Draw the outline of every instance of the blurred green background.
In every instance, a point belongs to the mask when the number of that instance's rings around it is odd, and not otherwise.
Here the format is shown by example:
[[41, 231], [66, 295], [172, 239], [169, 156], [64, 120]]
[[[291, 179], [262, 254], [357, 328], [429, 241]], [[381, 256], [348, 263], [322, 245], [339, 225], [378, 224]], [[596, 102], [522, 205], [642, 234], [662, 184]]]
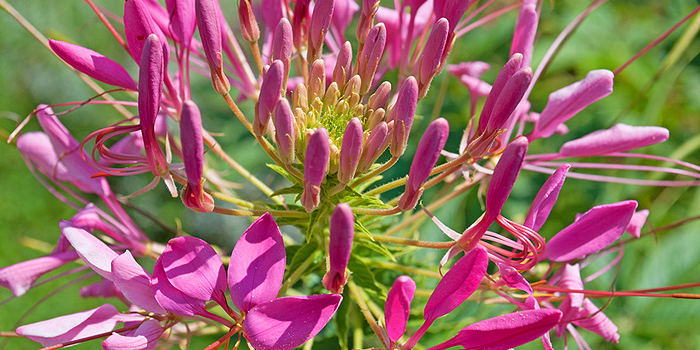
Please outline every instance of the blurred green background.
[[[700, 41], [694, 36], [668, 68], [662, 69], [677, 41], [691, 25], [687, 24], [616, 77], [614, 94], [593, 105], [567, 123], [571, 133], [532, 143], [532, 153], [552, 152], [566, 141], [619, 122], [634, 125], [659, 125], [671, 130], [671, 140], [643, 151], [700, 163], [700, 59]], [[584, 77], [590, 69], [615, 69], [699, 5], [691, 0], [639, 1], [612, 1], [593, 11], [567, 43], [536, 86], [530, 98], [534, 111], [542, 111], [549, 93]], [[0, 11], [0, 116], [0, 128], [6, 133], [40, 103], [52, 104], [89, 99], [95, 94], [8, 14]], [[0, 267], [43, 255], [21, 244], [29, 237], [53, 245], [59, 233], [58, 220], [68, 219], [75, 213], [45, 190], [29, 172], [14, 146], [0, 143], [0, 188], [4, 198], [0, 203]], [[614, 298], [604, 312], [620, 327], [620, 344], [608, 344], [596, 336], [581, 330], [593, 349], [700, 349], [700, 301], [651, 298]], [[586, 289], [627, 290], [694, 282], [700, 280], [700, 223], [695, 221], [668, 232], [627, 244], [621, 267], [586, 285]], [[574, 215], [596, 205], [636, 198], [641, 209], [651, 209], [648, 227], [659, 227], [700, 214], [700, 190], [696, 188], [657, 188], [595, 183], [571, 179], [566, 182], [553, 213], [541, 233], [548, 238], [573, 221]], [[135, 76], [135, 63], [115, 42], [85, 3], [77, 1], [12, 1], [12, 5], [44, 35], [90, 47], [123, 64]], [[228, 249], [248, 225], [248, 219], [221, 217], [211, 214], [197, 215], [181, 206], [179, 199], [170, 199], [163, 186], [134, 199], [135, 204], [157, 215], [162, 221]], [[193, 78], [194, 98], [203, 108], [205, 128], [226, 134], [221, 139], [227, 149], [247, 149], [243, 152], [233, 152], [237, 160], [273, 186], [279, 187], [279, 178], [263, 166], [265, 158], [250, 150], [253, 144], [203, 77]], [[0, 331], [13, 331], [20, 316], [23, 324], [98, 306], [104, 301], [76, 297], [79, 286], [70, 286], [23, 317], [25, 313], [50, 292], [62, 287], [66, 281], [55, 281], [35, 289], [0, 306]], [[481, 60], [493, 65], [483, 78], [491, 82], [507, 58], [516, 12], [511, 13], [460, 38], [449, 62]], [[449, 119], [452, 131], [447, 149], [455, 151], [467, 120], [467, 89], [444, 71], [435, 81], [426, 99], [420, 103], [418, 113], [426, 117], [414, 124], [415, 136], [424, 129], [442, 90], [446, 94], [439, 115]], [[544, 2], [533, 62], [537, 64], [558, 33], [589, 3], [569, 0]], [[61, 118], [78, 139], [120, 119], [112, 108], [84, 107]], [[503, 212], [508, 217], [521, 220], [537, 190], [547, 177], [540, 174], [523, 172]], [[474, 193], [469, 193], [434, 213], [457, 231], [469, 225], [481, 212]], [[437, 322], [430, 336], [445, 340], [450, 334], [439, 334], [439, 325], [464, 326], [483, 315], [512, 309], [494, 309], [466, 302], [459, 318], [453, 315]], [[109, 179], [117, 193], [131, 193], [150, 181], [149, 174], [132, 179]], [[166, 241], [170, 234], [138, 214], [133, 215], [151, 237]], [[39, 348], [36, 343], [12, 338], [3, 349]], [[431, 223], [420, 228], [423, 239], [443, 239]], [[402, 176], [410, 163], [410, 157], [403, 158], [390, 177]], [[123, 1], [101, 2], [103, 6], [120, 15]], [[421, 318], [418, 308], [408, 328], [417, 329]], [[242, 190], [243, 196], [261, 196], [249, 185]], [[8, 299], [12, 294], [1, 288], [0, 301]], [[211, 339], [192, 344], [194, 349], [204, 347]], [[38, 130], [37, 121], [32, 121], [25, 130]], [[95, 342], [78, 348], [94, 348], [100, 346]], [[563, 348], [563, 341], [555, 340], [555, 349]], [[425, 299], [417, 298], [413, 305], [424, 305]], [[229, 1], [223, 2], [228, 10], [235, 6]], [[537, 341], [525, 348], [541, 348]], [[226, 179], [242, 181], [232, 173]], [[423, 252], [416, 253], [416, 260], [424, 259]], [[650, 179], [654, 175], [630, 174]], [[228, 11], [226, 17], [235, 18], [235, 12]], [[434, 193], [427, 191], [426, 204]], [[601, 307], [607, 300], [596, 300]], [[250, 103], [241, 107], [251, 110]]]

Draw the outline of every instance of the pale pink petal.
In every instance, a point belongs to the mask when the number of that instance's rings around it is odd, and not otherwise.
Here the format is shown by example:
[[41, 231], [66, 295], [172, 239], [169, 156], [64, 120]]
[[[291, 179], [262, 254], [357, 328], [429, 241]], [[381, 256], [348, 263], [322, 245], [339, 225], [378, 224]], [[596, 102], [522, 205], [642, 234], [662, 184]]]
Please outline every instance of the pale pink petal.
[[498, 263], [497, 265], [501, 274], [501, 278], [505, 283], [509, 287], [521, 290], [527, 292], [528, 294], [532, 294], [533, 290], [528, 281], [514, 268], [508, 265]]
[[456, 262], [440, 281], [431, 295], [424, 309], [424, 319], [428, 322], [432, 322], [437, 318], [445, 315], [452, 311], [469, 297], [478, 287], [481, 282], [486, 270], [488, 263], [488, 258], [486, 250], [480, 247], [477, 247]]
[[387, 296], [385, 307], [386, 328], [389, 339], [393, 342], [398, 341], [405, 332], [407, 323], [410, 313], [410, 304], [413, 299], [416, 287], [415, 283], [409, 276], [400, 276], [394, 282]]
[[641, 230], [645, 223], [649, 214], [649, 209], [644, 209], [639, 211], [638, 211], [633, 215], [631, 220], [628, 226], [625, 231], [637, 238], [640, 238]]
[[79, 292], [80, 296], [84, 298], [125, 298], [117, 286], [113, 282], [107, 279], [102, 279], [101, 281], [82, 287]]
[[8, 289], [12, 292], [14, 296], [20, 296], [26, 293], [34, 282], [43, 275], [61, 266], [78, 258], [77, 252], [71, 250], [67, 252], [46, 256], [17, 263], [0, 269], [0, 286]]
[[[558, 308], [562, 313], [562, 320], [565, 322], [569, 322], [574, 319], [581, 317], [581, 308], [583, 304], [584, 297], [584, 293], [567, 293], [564, 299]], [[558, 286], [564, 289], [575, 290], [583, 290], [583, 283], [580, 274], [580, 268], [578, 264], [566, 264], [561, 271], [562, 271], [561, 279], [558, 284]], [[562, 323], [556, 327], [556, 333], [558, 337], [561, 337], [566, 330], [566, 324]]]
[[270, 213], [266, 213], [255, 221], [243, 234], [232, 251], [228, 273], [228, 283], [233, 304], [240, 310], [245, 312], [261, 303], [275, 299], [282, 285], [286, 261], [286, 254], [280, 230]]
[[554, 92], [550, 94], [548, 102], [541, 114], [538, 122], [537, 122], [533, 131], [527, 138], [532, 141], [537, 138], [548, 137], [552, 135], [560, 124], [565, 122], [583, 109], [587, 107], [594, 102], [608, 95], [612, 92], [614, 74], [607, 70], [595, 70], [588, 73], [584, 79]]
[[60, 41], [49, 39], [49, 44], [51, 48], [58, 56], [75, 69], [95, 79], [106, 83], [112, 85], [135, 91], [137, 90], [136, 83], [121, 65], [95, 51], [76, 45]]
[[564, 157], [582, 157], [595, 156], [626, 151], [666, 141], [669, 137], [669, 131], [665, 128], [653, 126], [631, 126], [623, 124], [617, 124], [611, 128], [603, 130], [599, 130], [575, 140], [569, 141], [562, 146], [559, 153]]
[[325, 326], [334, 314], [342, 301], [342, 296], [334, 294], [286, 297], [259, 304], [250, 310], [246, 316], [243, 328], [248, 340], [256, 350], [288, 350], [298, 347], [319, 333]]
[[541, 228], [547, 219], [558, 197], [560, 191], [564, 183], [567, 173], [571, 166], [568, 164], [564, 164], [556, 170], [544, 184], [537, 194], [530, 208], [523, 225], [537, 231]]
[[155, 319], [149, 319], [144, 322], [132, 333], [126, 336], [116, 333], [114, 333], [102, 342], [103, 349], [108, 350], [150, 350], [155, 348], [161, 335], [163, 332], [163, 328]]
[[459, 331], [458, 335], [444, 343], [427, 350], [447, 349], [454, 346], [461, 346], [467, 350], [484, 350], [509, 349], [532, 341], [546, 333], [558, 323], [561, 317], [561, 311], [550, 309], [541, 309], [537, 310], [530, 310], [508, 314], [481, 321], [470, 325]]
[[120, 314], [112, 304], [106, 304], [94, 309], [59, 317], [22, 326], [16, 329], [17, 334], [24, 336], [32, 340], [40, 343], [46, 347], [103, 333], [111, 331], [120, 320]]
[[191, 316], [203, 313], [207, 300], [196, 299], [189, 296], [172, 285], [168, 279], [162, 265], [159, 261], [155, 264], [153, 275], [151, 280], [154, 297], [160, 306], [167, 311], [178, 315]]
[[99, 239], [86, 231], [77, 227], [69, 221], [61, 221], [59, 225], [63, 234], [75, 249], [82, 260], [92, 269], [106, 279], [112, 280], [111, 267], [111, 261], [119, 255], [115, 252]]
[[584, 328], [601, 336], [611, 343], [618, 343], [620, 336], [617, 332], [618, 328], [615, 324], [588, 299], [585, 299], [583, 303], [583, 307], [588, 317], [572, 322], [578, 326]]
[[554, 261], [570, 261], [598, 251], [607, 246], [620, 237], [629, 224], [638, 202], [631, 200], [593, 207], [572, 224], [555, 235], [547, 244], [547, 249], [542, 258]]
[[129, 251], [126, 251], [112, 261], [112, 274], [114, 283], [122, 292], [127, 299], [135, 305], [147, 311], [162, 314], [166, 312], [157, 302], [153, 294], [150, 275], [137, 263]]
[[59, 160], [58, 155], [54, 149], [49, 138], [44, 132], [30, 132], [20, 135], [17, 139], [16, 145], [22, 156], [36, 166], [39, 171], [45, 176], [54, 181], [70, 181], [71, 177], [66, 168]]

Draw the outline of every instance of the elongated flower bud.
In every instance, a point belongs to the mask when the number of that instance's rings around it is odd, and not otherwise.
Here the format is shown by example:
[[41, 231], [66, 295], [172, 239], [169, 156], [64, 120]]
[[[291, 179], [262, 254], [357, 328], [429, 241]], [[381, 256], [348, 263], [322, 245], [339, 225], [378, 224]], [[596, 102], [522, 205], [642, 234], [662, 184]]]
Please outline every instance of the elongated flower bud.
[[164, 61], [166, 65], [169, 57], [169, 51], [166, 37], [154, 21], [147, 6], [143, 0], [126, 0], [124, 4], [124, 13], [123, 18], [126, 37], [130, 52], [135, 61], [139, 62], [142, 56], [142, 52], [146, 41], [149, 35], [154, 34], [158, 37], [160, 45], [162, 45], [162, 53], [165, 57]]
[[379, 0], [362, 0], [362, 8], [360, 18], [357, 27], [356, 32], [356, 36], [360, 44], [364, 44], [367, 37], [373, 25], [374, 18], [379, 4]]
[[326, 89], [326, 80], [324, 60], [318, 59], [312, 63], [309, 74], [309, 81], [307, 85], [309, 96], [309, 101], [312, 102], [316, 97], [321, 98], [324, 96]]
[[518, 137], [507, 146], [494, 170], [491, 180], [486, 198], [486, 211], [485, 218], [491, 218], [495, 219], [499, 214], [513, 187], [522, 166], [528, 147], [528, 143], [526, 137]]
[[143, 136], [145, 152], [148, 160], [148, 164], [153, 174], [157, 176], [162, 176], [168, 172], [168, 165], [163, 152], [156, 138], [155, 129], [156, 118], [159, 112], [160, 106], [163, 83], [163, 52], [158, 37], [154, 34], [150, 34], [144, 45], [140, 64], [139, 79], [139, 84], [138, 107], [141, 130]]
[[344, 132], [340, 153], [340, 160], [338, 174], [339, 181], [346, 184], [352, 180], [355, 174], [359, 161], [362, 148], [363, 135], [362, 124], [360, 120], [356, 117], [350, 120]]
[[343, 287], [347, 281], [348, 276], [346, 269], [350, 257], [354, 235], [354, 216], [350, 207], [347, 203], [341, 203], [336, 206], [330, 220], [330, 233], [328, 253], [329, 255], [329, 269], [323, 279], [323, 283], [324, 287], [333, 293], [342, 294]]
[[256, 42], [259, 38], [260, 34], [259, 29], [257, 22], [253, 13], [252, 6], [249, 0], [239, 0], [238, 12], [242, 35], [245, 40], [251, 43]]
[[403, 154], [406, 148], [407, 142], [414, 117], [418, 98], [418, 85], [415, 77], [409, 76], [402, 84], [398, 93], [397, 101], [391, 108], [387, 117], [387, 121], [394, 121], [394, 126], [392, 142], [390, 148], [392, 156], [399, 156]]
[[[166, 0], [167, 13], [170, 20], [169, 29], [174, 38], [180, 43], [181, 47], [189, 47], [196, 27], [195, 2], [194, 0]], [[158, 22], [153, 14], [155, 10], [150, 13], [154, 16], [154, 20]]]
[[272, 50], [272, 60], [281, 60], [284, 65], [284, 73], [285, 81], [282, 86], [286, 86], [287, 78], [289, 74], [291, 57], [293, 48], [293, 35], [292, 28], [289, 22], [285, 17], [279, 23], [276, 28], [273, 41]]
[[217, 3], [213, 0], [196, 0], [195, 5], [197, 23], [205, 55], [210, 68], [212, 83], [215, 91], [223, 96], [230, 91], [230, 83], [223, 70], [222, 43], [222, 37], [220, 19], [220, 10]]
[[203, 162], [204, 152], [202, 133], [202, 124], [200, 111], [195, 103], [190, 100], [186, 100], [183, 105], [180, 122], [180, 132], [184, 165], [187, 178], [187, 182], [182, 199], [184, 204], [189, 208], [198, 212], [211, 212], [214, 208], [213, 198], [202, 189]]
[[92, 50], [76, 45], [60, 41], [49, 39], [49, 44], [54, 53], [75, 69], [95, 79], [106, 83], [112, 85], [135, 91], [137, 90], [137, 85], [128, 73], [121, 65], [102, 55]]
[[419, 89], [419, 98], [423, 98], [427, 93], [428, 89], [433, 78], [439, 71], [441, 61], [448, 37], [449, 24], [445, 18], [441, 18], [433, 27], [422, 53], [418, 63], [417, 78]]
[[387, 81], [380, 83], [379, 86], [369, 99], [367, 106], [369, 107], [367, 108], [373, 110], [377, 110], [380, 108], [386, 109], [386, 105], [389, 99], [391, 92], [391, 83]]
[[274, 114], [275, 132], [275, 140], [277, 144], [279, 155], [282, 161], [288, 164], [293, 162], [294, 158], [296, 133], [295, 134], [294, 117], [291, 108], [287, 99], [282, 98], [277, 101]]
[[369, 170], [372, 165], [379, 157], [385, 149], [388, 132], [388, 126], [386, 122], [382, 121], [373, 129], [364, 145], [356, 173], [357, 174], [361, 174]]
[[307, 61], [310, 62], [320, 58], [322, 53], [323, 43], [325, 36], [329, 29], [332, 17], [335, 0], [318, 0], [315, 5], [312, 16], [309, 22], [308, 42]]
[[532, 71], [530, 67], [526, 67], [517, 71], [507, 82], [498, 98], [490, 116], [486, 128], [486, 135], [491, 135], [504, 127], [507, 121], [513, 113], [520, 102], [532, 78]]
[[511, 58], [504, 66], [497, 77], [493, 85], [482, 110], [476, 134], [480, 135], [485, 131], [493, 110], [500, 95], [505, 86], [511, 78], [520, 68], [522, 64], [522, 54], [514, 54]]
[[335, 67], [333, 73], [333, 81], [336, 82], [341, 89], [343, 88], [345, 84], [350, 78], [352, 74], [352, 47], [350, 42], [345, 42], [338, 53]]
[[358, 74], [359, 74], [363, 83], [359, 93], [364, 94], [368, 92], [371, 86], [373, 78], [384, 52], [386, 41], [386, 28], [382, 22], [374, 26], [369, 33], [358, 62], [359, 66]]
[[420, 141], [410, 169], [405, 192], [399, 199], [398, 206], [403, 210], [409, 210], [414, 208], [423, 191], [422, 186], [428, 178], [440, 155], [447, 140], [449, 133], [449, 123], [443, 118], [438, 118], [430, 124]]
[[511, 49], [511, 56], [516, 53], [521, 53], [523, 56], [522, 66], [526, 67], [530, 66], [532, 55], [539, 17], [536, 7], [537, 1], [535, 0], [523, 1], [515, 28]]
[[269, 117], [281, 95], [284, 79], [283, 75], [284, 67], [282, 61], [276, 59], [264, 74], [260, 90], [259, 98], [255, 107], [255, 115], [253, 123], [253, 129], [256, 135], [263, 135], [267, 132]]
[[306, 150], [304, 162], [304, 187], [301, 198], [301, 203], [309, 214], [320, 204], [320, 188], [325, 177], [330, 155], [328, 134], [325, 128], [318, 128], [310, 138]]

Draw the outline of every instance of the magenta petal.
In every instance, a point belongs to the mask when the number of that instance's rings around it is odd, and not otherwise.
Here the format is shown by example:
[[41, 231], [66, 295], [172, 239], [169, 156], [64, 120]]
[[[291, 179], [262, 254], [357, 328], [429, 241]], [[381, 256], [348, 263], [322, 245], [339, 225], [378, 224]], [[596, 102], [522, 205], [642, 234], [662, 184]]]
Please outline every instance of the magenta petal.
[[65, 221], [61, 221], [59, 225], [64, 236], [71, 244], [85, 263], [96, 272], [106, 279], [112, 280], [111, 267], [112, 260], [118, 256], [115, 252], [99, 239], [86, 231], [75, 226], [71, 222]]
[[[567, 293], [564, 299], [558, 308], [562, 313], [562, 324], [556, 326], [556, 335], [560, 338], [566, 330], [566, 323], [564, 323], [581, 317], [581, 308], [583, 304], [584, 294], [580, 293]], [[561, 269], [562, 273], [561, 278], [558, 284], [558, 287], [570, 290], [583, 290], [583, 283], [580, 274], [580, 268], [578, 264], [567, 264]]]
[[558, 197], [560, 191], [564, 183], [567, 173], [571, 166], [568, 164], [564, 164], [556, 170], [544, 184], [537, 194], [527, 215], [523, 225], [537, 231], [541, 228], [547, 219]]
[[209, 244], [199, 238], [191, 237], [179, 237], [170, 240], [156, 264], [160, 264], [170, 284], [190, 298], [203, 301], [215, 300], [225, 308], [224, 294], [226, 289], [226, 276], [221, 258]]
[[275, 221], [269, 213], [265, 213], [252, 224], [243, 234], [236, 244], [232, 252], [228, 272], [228, 283], [233, 304], [240, 310], [246, 312], [258, 304], [275, 299], [282, 285], [286, 261], [286, 254], [281, 233]]
[[69, 181], [71, 177], [66, 168], [59, 160], [58, 155], [54, 149], [49, 138], [45, 133], [36, 131], [23, 134], [18, 137], [16, 144], [17, 148], [24, 158], [34, 164], [41, 173], [53, 181]]
[[72, 250], [67, 252], [46, 256], [17, 263], [0, 269], [0, 286], [8, 289], [12, 292], [14, 296], [20, 296], [26, 293], [34, 282], [43, 275], [61, 266], [78, 258], [78, 255]]
[[126, 251], [112, 261], [112, 274], [115, 285], [121, 290], [125, 297], [135, 305], [147, 311], [162, 314], [166, 312], [157, 302], [154, 297], [149, 274], [137, 263], [129, 251]]
[[564, 157], [582, 157], [602, 155], [617, 152], [622, 152], [666, 141], [669, 137], [669, 132], [666, 128], [651, 126], [631, 126], [623, 124], [617, 124], [611, 128], [596, 131], [578, 139], [567, 142], [560, 148], [560, 154]]
[[617, 332], [618, 328], [614, 323], [589, 300], [585, 299], [583, 303], [584, 312], [586, 313], [587, 317], [573, 322], [577, 326], [584, 328], [601, 336], [609, 342], [618, 343], [620, 336]]
[[117, 63], [97, 52], [80, 46], [60, 41], [50, 39], [49, 44], [51, 48], [58, 56], [75, 69], [95, 79], [106, 83], [112, 85], [125, 88], [134, 91], [138, 90], [135, 82], [123, 67]]
[[509, 144], [503, 153], [494, 170], [489, 186], [486, 198], [486, 214], [485, 218], [488, 222], [493, 218], [495, 219], [500, 213], [503, 206], [511, 191], [520, 171], [526, 153], [528, 148], [528, 140], [524, 137], [518, 137]]
[[385, 307], [386, 328], [389, 339], [393, 342], [398, 341], [405, 332], [410, 312], [410, 304], [413, 299], [416, 287], [415, 283], [409, 276], [401, 276], [396, 279], [387, 296]]
[[503, 264], [497, 263], [502, 279], [508, 287], [518, 289], [526, 292], [531, 295], [533, 292], [533, 290], [529, 283], [516, 269], [511, 266]]
[[569, 261], [600, 250], [619, 238], [627, 227], [637, 206], [637, 202], [632, 200], [593, 207], [572, 224], [567, 227], [554, 236], [547, 244], [547, 249], [542, 258], [554, 261]]
[[106, 304], [94, 309], [59, 317], [22, 326], [16, 329], [17, 334], [24, 336], [32, 340], [40, 343], [46, 347], [103, 333], [111, 331], [119, 321], [120, 314], [112, 304]]
[[446, 349], [455, 346], [461, 346], [468, 350], [486, 350], [509, 349], [532, 341], [546, 333], [558, 323], [561, 317], [561, 311], [550, 309], [541, 309], [537, 310], [530, 310], [508, 314], [481, 321], [470, 325], [459, 331], [458, 335], [444, 343], [429, 349], [430, 350]]
[[144, 322], [130, 335], [126, 336], [116, 333], [114, 333], [102, 342], [103, 349], [108, 350], [150, 350], [155, 348], [161, 335], [163, 332], [163, 328], [155, 319], [149, 319]]
[[453, 310], [468, 298], [479, 286], [486, 271], [488, 263], [488, 258], [486, 250], [478, 246], [461, 258], [445, 275], [440, 281], [431, 295], [424, 309], [424, 318], [427, 322], [431, 322], [438, 318], [447, 314]]
[[319, 333], [325, 326], [334, 314], [342, 301], [342, 296], [335, 294], [318, 295], [280, 298], [257, 305], [246, 315], [243, 328], [248, 340], [256, 350], [286, 350], [296, 348]]
[[151, 280], [154, 297], [160, 306], [167, 311], [178, 315], [191, 316], [198, 314], [202, 314], [207, 301], [193, 298], [173, 286], [168, 279], [162, 265], [159, 260], [155, 264], [153, 275]]
[[608, 95], [612, 92], [614, 74], [607, 70], [595, 70], [588, 73], [584, 79], [554, 92], [550, 94], [547, 105], [542, 112], [534, 130], [528, 137], [531, 140], [542, 137], [549, 137], [554, 133], [557, 127], [594, 102]]

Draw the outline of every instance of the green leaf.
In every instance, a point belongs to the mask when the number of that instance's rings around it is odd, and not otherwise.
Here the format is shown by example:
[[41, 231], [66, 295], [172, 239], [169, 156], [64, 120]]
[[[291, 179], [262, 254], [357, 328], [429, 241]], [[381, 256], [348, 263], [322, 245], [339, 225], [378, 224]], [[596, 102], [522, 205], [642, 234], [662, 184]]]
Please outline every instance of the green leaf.
[[353, 207], [357, 207], [379, 209], [387, 209], [392, 207], [386, 204], [378, 198], [373, 196], [368, 196], [346, 187], [343, 191], [340, 192], [337, 196], [339, 202], [345, 202]]
[[368, 262], [361, 258], [353, 255], [351, 255], [348, 265], [349, 270], [352, 272], [352, 278], [356, 284], [366, 290], [371, 291], [383, 298], [386, 298], [386, 293], [382, 285], [376, 281], [374, 274], [371, 271], [368, 266]]
[[[306, 259], [318, 252], [319, 244], [314, 240], [301, 246], [296, 246], [288, 248], [287, 251], [294, 254], [286, 270], [289, 275], [292, 271], [296, 271]], [[291, 251], [294, 250], [294, 252]]]
[[304, 188], [300, 185], [296, 184], [289, 187], [283, 188], [276, 191], [269, 195], [269, 197], [273, 197], [278, 195], [289, 194], [301, 194]]
[[267, 163], [266, 165], [271, 169], [283, 176], [292, 183], [296, 183], [297, 181], [292, 175], [288, 173], [286, 169], [275, 164], [273, 164]]
[[379, 242], [371, 240], [362, 239], [355, 241], [358, 244], [382, 255], [394, 262], [396, 262], [396, 260], [392, 253], [383, 245]]

